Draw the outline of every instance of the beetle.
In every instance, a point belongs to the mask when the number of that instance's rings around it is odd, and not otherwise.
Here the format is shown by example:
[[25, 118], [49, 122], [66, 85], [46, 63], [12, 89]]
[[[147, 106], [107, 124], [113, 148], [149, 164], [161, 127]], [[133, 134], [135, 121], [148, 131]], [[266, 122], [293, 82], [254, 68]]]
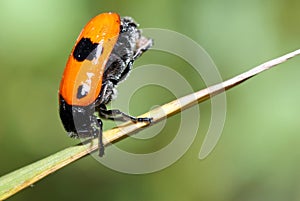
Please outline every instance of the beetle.
[[152, 118], [149, 117], [141, 118], [134, 117], [124, 113], [117, 109], [108, 110], [106, 106], [110, 101], [116, 97], [116, 85], [127, 77], [132, 67], [134, 61], [152, 46], [153, 40], [143, 36], [138, 28], [138, 24], [130, 17], [125, 17], [121, 18], [117, 13], [108, 12], [97, 15], [88, 22], [79, 35], [68, 59], [62, 78], [59, 89], [59, 114], [63, 125], [69, 136], [75, 138], [98, 138], [99, 150], [99, 156], [104, 156], [104, 146], [102, 137], [102, 129], [103, 125], [101, 119], [102, 118], [114, 120], [151, 123]]

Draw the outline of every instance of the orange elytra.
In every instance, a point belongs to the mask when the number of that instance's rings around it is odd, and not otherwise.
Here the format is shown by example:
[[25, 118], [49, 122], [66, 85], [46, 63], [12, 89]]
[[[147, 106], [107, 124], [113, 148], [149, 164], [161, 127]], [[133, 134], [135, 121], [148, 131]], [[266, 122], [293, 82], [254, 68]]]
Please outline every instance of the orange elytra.
[[[60, 93], [67, 103], [71, 105], [86, 106], [95, 101], [100, 92], [102, 84], [102, 78], [105, 66], [108, 59], [118, 38], [120, 30], [120, 18], [118, 14], [114, 13], [105, 13], [97, 16], [90, 20], [84, 28], [77, 39], [76, 43], [68, 60], [67, 63], [60, 86]], [[87, 51], [86, 53], [82, 52], [78, 53], [76, 47], [83, 48], [78, 46], [80, 42], [84, 44], [80, 46], [86, 46], [97, 47], [91, 52]], [[86, 54], [91, 54], [94, 56], [90, 59], [83, 58], [90, 56]]]

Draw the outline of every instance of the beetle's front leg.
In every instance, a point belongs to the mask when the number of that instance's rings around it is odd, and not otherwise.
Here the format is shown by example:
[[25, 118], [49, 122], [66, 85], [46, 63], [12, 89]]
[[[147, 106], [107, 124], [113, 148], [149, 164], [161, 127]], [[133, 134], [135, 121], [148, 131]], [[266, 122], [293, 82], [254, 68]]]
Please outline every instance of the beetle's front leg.
[[129, 115], [117, 109], [107, 110], [108, 109], [104, 106], [106, 105], [99, 105], [101, 106], [97, 107], [97, 111], [99, 112], [99, 116], [106, 119], [122, 121], [131, 121], [135, 123], [140, 122], [144, 122], [151, 123], [153, 119], [154, 118], [148, 117], [144, 117], [140, 118]]
[[135, 52], [134, 57], [133, 55], [133, 60], [135, 60], [139, 57], [153, 45], [153, 40], [142, 36], [140, 40], [138, 41], [137, 48], [138, 48]]

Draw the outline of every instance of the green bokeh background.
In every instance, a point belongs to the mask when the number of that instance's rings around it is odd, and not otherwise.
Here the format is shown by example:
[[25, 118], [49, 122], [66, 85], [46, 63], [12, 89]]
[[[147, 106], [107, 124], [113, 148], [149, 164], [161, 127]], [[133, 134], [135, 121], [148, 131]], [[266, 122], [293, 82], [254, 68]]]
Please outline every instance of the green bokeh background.
[[[299, 48], [300, 22], [300, 1], [292, 0], [254, 1], [191, 0], [185, 1], [163, 0], [142, 1], [134, 0], [88, 0], [84, 1], [68, 0], [26, 0], [0, 0], [0, 91], [1, 97], [0, 112], [0, 155], [1, 161], [0, 176], [79, 142], [67, 137], [62, 127], [58, 116], [57, 93], [60, 80], [69, 53], [80, 30], [89, 19], [101, 12], [114, 11], [123, 16], [128, 15], [136, 19], [142, 27], [170, 29], [186, 35], [197, 42], [210, 54], [217, 66], [223, 79], [227, 79], [265, 61]], [[227, 93], [227, 116], [221, 139], [212, 153], [204, 160], [198, 160], [198, 154], [210, 120], [210, 105], [209, 101], [200, 105], [201, 127], [193, 144], [183, 157], [171, 166], [161, 171], [145, 175], [132, 175], [116, 172], [100, 164], [92, 157], [88, 156], [62, 169], [15, 195], [9, 200], [175, 200], [300, 200], [300, 142], [299, 129], [300, 95], [299, 90], [300, 58], [296, 58], [246, 82]], [[146, 141], [127, 139], [116, 145], [137, 153], [141, 153], [161, 148], [171, 140], [180, 122], [180, 114], [168, 120], [165, 127], [159, 136], [159, 140], [153, 139]], [[155, 105], [162, 104], [174, 98], [173, 94], [162, 88], [155, 86], [140, 89], [131, 100], [130, 113], [135, 115], [143, 113]], [[165, 53], [150, 51], [141, 58], [134, 66], [152, 63], [168, 65], [183, 74], [195, 90], [206, 87], [200, 78], [194, 76], [194, 72], [181, 70], [188, 69], [188, 64]], [[105, 121], [105, 128], [110, 128], [112, 124]], [[127, 90], [120, 85], [119, 90]], [[144, 94], [148, 97], [145, 101]]]

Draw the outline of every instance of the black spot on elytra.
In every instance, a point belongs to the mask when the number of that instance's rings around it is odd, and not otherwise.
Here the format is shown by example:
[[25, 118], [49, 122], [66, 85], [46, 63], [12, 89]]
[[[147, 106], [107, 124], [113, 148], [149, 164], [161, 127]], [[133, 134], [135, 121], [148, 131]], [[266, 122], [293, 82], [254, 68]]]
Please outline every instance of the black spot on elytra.
[[76, 46], [73, 52], [73, 56], [77, 61], [81, 62], [85, 60], [85, 59], [89, 60], [93, 60], [91, 59], [95, 58], [96, 50], [98, 43], [94, 43], [89, 39], [91, 38], [81, 38], [81, 39]]
[[83, 85], [80, 85], [77, 90], [77, 95], [75, 96], [79, 99], [83, 98], [84, 97], [88, 95], [86, 94], [88, 94], [85, 90], [83, 94], [82, 91], [83, 93]]

